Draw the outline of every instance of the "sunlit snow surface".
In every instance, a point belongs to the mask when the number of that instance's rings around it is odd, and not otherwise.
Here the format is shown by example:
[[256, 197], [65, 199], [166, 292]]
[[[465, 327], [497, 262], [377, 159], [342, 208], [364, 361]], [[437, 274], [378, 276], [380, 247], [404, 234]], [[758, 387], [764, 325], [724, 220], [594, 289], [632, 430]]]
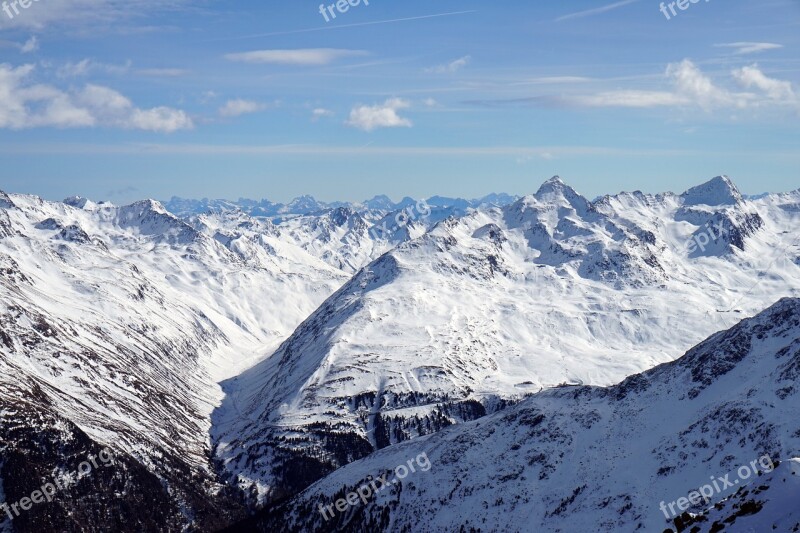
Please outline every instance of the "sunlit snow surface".
[[65, 203], [45, 202], [33, 196], [6, 195], [0, 213], [0, 270], [0, 324], [8, 339], [0, 343], [0, 394], [8, 405], [17, 405], [22, 398], [10, 396], [4, 384], [42, 389], [59, 414], [71, 420], [98, 442], [113, 445], [149, 465], [154, 446], [163, 446], [199, 469], [208, 469], [210, 414], [224, 396], [218, 382], [261, 360], [348, 277], [294, 246], [263, 235], [263, 243], [241, 236], [228, 247], [200, 233], [167, 212], [158, 202], [145, 201], [121, 207], [74, 198]]
[[[784, 299], [762, 313], [708, 339], [676, 361], [658, 367], [609, 388], [565, 387], [543, 392], [501, 412], [387, 448], [336, 471], [282, 506], [265, 525], [300, 531], [360, 530], [370, 523], [386, 524], [385, 530], [431, 532], [478, 529], [489, 532], [577, 532], [598, 531], [620, 533], [636, 531], [659, 532], [675, 527], [661, 509], [716, 479], [721, 491], [713, 491], [709, 502], [691, 506], [689, 510], [698, 520], [684, 531], [720, 531], [715, 522], [736, 533], [800, 530], [800, 395], [800, 299]], [[412, 473], [395, 485], [325, 522], [318, 509], [384, 473], [393, 471], [424, 452], [432, 466], [429, 471]], [[739, 476], [740, 468], [764, 457], [755, 470]], [[719, 481], [727, 478], [731, 488]]]
[[[557, 178], [546, 182], [537, 193], [504, 208], [477, 210], [458, 220], [445, 220], [421, 238], [402, 244], [365, 268], [313, 315], [266, 361], [227, 384], [231, 394], [220, 412], [214, 436], [230, 470], [267, 488], [272, 482], [274, 438], [297, 437], [294, 447], [314, 455], [327, 445], [308, 429], [318, 423], [336, 424], [340, 432], [352, 433], [376, 448], [374, 414], [408, 420], [434, 412], [446, 401], [478, 400], [490, 411], [499, 398], [513, 401], [560, 384], [609, 385], [678, 356], [714, 332], [727, 328], [788, 295], [800, 295], [797, 229], [800, 218], [800, 192], [744, 201], [730, 181], [721, 177], [681, 195], [626, 193], [589, 202]], [[703, 255], [690, 257], [687, 241], [715, 226]], [[408, 406], [409, 394], [419, 399]]]
[[[100, 443], [108, 443], [151, 466], [161, 447], [184, 458], [198, 470], [210, 470], [209, 455], [218, 453], [227, 474], [245, 488], [254, 483], [263, 499], [276, 485], [273, 441], [294, 436], [293, 447], [301, 456], [306, 450], [342, 467], [308, 431], [313, 424], [329, 424], [363, 442], [369, 450], [381, 447], [374, 430], [377, 418], [407, 420], [440, 413], [443, 403], [474, 401], [491, 413], [499, 406], [561, 384], [609, 385], [675, 358], [716, 331], [724, 330], [785, 296], [800, 295], [800, 263], [796, 230], [800, 221], [800, 191], [745, 201], [727, 178], [717, 178], [682, 195], [625, 193], [590, 202], [556, 178], [547, 182], [536, 193], [504, 207], [484, 206], [459, 218], [419, 220], [378, 239], [368, 231], [378, 221], [342, 207], [275, 223], [234, 210], [178, 219], [153, 200], [120, 207], [76, 198], [60, 204], [22, 195], [0, 195], [0, 322], [9, 339], [0, 338], [0, 396], [8, 406], [18, 404], [34, 389], [41, 390], [58, 411]], [[446, 423], [460, 423], [464, 417], [444, 414]]]

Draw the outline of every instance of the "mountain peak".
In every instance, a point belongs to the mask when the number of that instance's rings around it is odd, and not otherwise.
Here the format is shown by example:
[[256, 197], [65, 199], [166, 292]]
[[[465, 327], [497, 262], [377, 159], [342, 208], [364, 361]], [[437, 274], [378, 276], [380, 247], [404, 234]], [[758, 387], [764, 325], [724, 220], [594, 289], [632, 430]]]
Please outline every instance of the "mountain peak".
[[317, 205], [318, 203], [314, 197], [310, 195], [303, 195], [293, 199], [288, 205], [290, 206], [294, 206]]
[[721, 205], [734, 205], [740, 203], [743, 199], [741, 193], [733, 182], [726, 175], [721, 175], [716, 177], [705, 183], [689, 189], [680, 196], [684, 199], [684, 205], [708, 205], [712, 206]]
[[395, 208], [395, 204], [388, 196], [384, 195], [377, 195], [372, 198], [364, 202], [364, 204], [367, 208], [372, 209], [391, 210]]
[[124, 207], [138, 209], [144, 212], [151, 211], [160, 214], [168, 214], [171, 216], [175, 216], [170, 213], [167, 210], [159, 201], [152, 199], [148, 199], [144, 200], [138, 201]]
[[324, 209], [327, 207], [324, 203], [317, 201], [312, 195], [304, 195], [293, 199], [292, 201], [284, 206], [279, 210], [283, 213], [294, 213], [304, 215], [310, 214]]
[[560, 176], [556, 175], [549, 179], [544, 182], [540, 188], [549, 187], [551, 188], [556, 187], [563, 187], [567, 184], [562, 180]]
[[554, 193], [558, 193], [562, 195], [567, 191], [574, 191], [571, 187], [564, 182], [560, 177], [556, 175], [544, 182], [540, 187], [535, 195], [538, 198]]
[[155, 200], [148, 199], [135, 202], [129, 205], [116, 208], [116, 221], [119, 226], [127, 228], [132, 227], [137, 228], [142, 235], [148, 235], [166, 238], [177, 243], [188, 243], [194, 241], [200, 234], [194, 228], [165, 209], [161, 203]]
[[567, 203], [579, 211], [584, 212], [589, 208], [589, 202], [581, 195], [568, 185], [558, 176], [555, 176], [544, 182], [534, 196], [539, 201], [550, 203]]
[[63, 203], [72, 207], [83, 210], [88, 209], [90, 210], [97, 205], [90, 200], [86, 198], [79, 196], [72, 196], [63, 200], [62, 204]]

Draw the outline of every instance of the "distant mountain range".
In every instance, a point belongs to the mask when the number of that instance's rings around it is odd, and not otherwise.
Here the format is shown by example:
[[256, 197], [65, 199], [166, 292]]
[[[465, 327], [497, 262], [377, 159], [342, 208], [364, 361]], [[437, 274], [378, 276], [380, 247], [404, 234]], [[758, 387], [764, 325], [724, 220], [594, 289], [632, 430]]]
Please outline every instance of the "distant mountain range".
[[[404, 198], [399, 202], [393, 202], [388, 196], [380, 195], [360, 203], [340, 202], [321, 202], [308, 195], [296, 198], [287, 204], [272, 202], [268, 200], [252, 200], [242, 198], [238, 200], [210, 200], [206, 198], [199, 200], [174, 197], [162, 203], [166, 209], [178, 216], [188, 216], [216, 211], [239, 210], [251, 216], [278, 219], [314, 214], [338, 208], [348, 208], [361, 214], [372, 212], [390, 212], [401, 211], [418, 203], [420, 199]], [[462, 211], [484, 205], [506, 205], [515, 201], [518, 197], [505, 194], [491, 194], [479, 199], [469, 200], [436, 196], [425, 199], [428, 205], [435, 208], [449, 208]]]

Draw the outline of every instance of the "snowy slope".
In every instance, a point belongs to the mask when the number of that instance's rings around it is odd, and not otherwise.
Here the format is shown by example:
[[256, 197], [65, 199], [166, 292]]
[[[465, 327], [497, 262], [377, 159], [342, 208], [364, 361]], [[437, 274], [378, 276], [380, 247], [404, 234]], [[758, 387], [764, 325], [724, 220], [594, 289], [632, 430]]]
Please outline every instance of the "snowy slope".
[[[121, 519], [133, 530], [195, 528], [212, 531], [243, 515], [246, 506], [293, 496], [339, 468], [382, 449], [410, 449], [446, 428], [487, 416], [495, 421], [532, 395], [542, 403], [569, 393], [547, 390], [562, 384], [608, 385], [675, 358], [701, 340], [800, 288], [800, 253], [795, 229], [800, 221], [800, 191], [745, 200], [728, 178], [720, 177], [680, 195], [628, 193], [588, 201], [557, 178], [546, 182], [535, 195], [515, 200], [502, 194], [475, 202], [431, 197], [428, 215], [409, 197], [396, 204], [380, 196], [358, 206], [323, 204], [304, 196], [285, 206], [254, 202], [207, 203], [201, 213], [180, 219], [152, 199], [120, 207], [76, 197], [61, 203], [0, 193], [0, 495], [9, 502], [30, 494], [53, 469], [62, 469], [109, 444], [125, 466], [93, 480], [52, 507], [38, 507], [25, 517], [27, 530], [62, 530], [78, 518], [113, 530]], [[497, 477], [485, 472], [471, 480], [479, 493]], [[563, 415], [563, 424], [589, 424], [578, 410]], [[726, 520], [748, 501], [730, 499], [730, 513], [708, 518]], [[686, 477], [676, 478], [677, 498], [686, 492]], [[740, 425], [759, 428], [759, 419], [748, 418]], [[484, 503], [467, 499], [461, 512]], [[787, 384], [778, 391], [788, 399], [794, 394]], [[686, 449], [695, 441], [680, 442], [675, 450]]]
[[341, 207], [314, 215], [298, 217], [280, 224], [281, 235], [289, 242], [293, 243], [332, 266], [352, 275], [355, 272], [388, 249], [388, 242], [384, 239], [379, 242], [370, 233], [371, 223], [358, 212], [348, 207]]
[[[260, 231], [300, 248], [331, 266], [351, 275], [399, 244], [421, 236], [436, 224], [452, 216], [459, 217], [472, 209], [484, 206], [501, 206], [511, 204], [517, 198], [504, 194], [492, 194], [480, 199], [468, 200], [436, 196], [426, 200], [417, 200], [407, 197], [396, 203], [385, 196], [377, 196], [362, 203], [320, 202], [309, 196], [300, 197], [287, 204], [241, 199], [237, 201], [215, 200], [189, 200], [173, 197], [165, 207], [197, 229], [212, 235], [217, 232], [223, 235], [239, 233], [244, 225], [252, 238]], [[210, 234], [206, 226], [215, 228]]]
[[[12, 437], [22, 444], [36, 432], [54, 431], [60, 440], [74, 440], [76, 434], [130, 457], [169, 486], [180, 524], [218, 520], [206, 501], [221, 490], [211, 462], [209, 444], [210, 414], [224, 396], [218, 382], [255, 363], [289, 334], [317, 306], [348, 279], [345, 275], [293, 246], [279, 241], [271, 252], [243, 235], [222, 245], [169, 213], [152, 199], [120, 207], [73, 198], [64, 203], [45, 202], [36, 197], [1, 194], [0, 199], [0, 403], [4, 432], [19, 426], [13, 420], [44, 420]], [[50, 462], [66, 460], [55, 451]], [[7, 485], [3, 482], [7, 500], [14, 501]]]
[[[215, 415], [214, 442], [229, 474], [240, 486], [258, 491], [262, 502], [284, 495], [373, 450], [485, 415], [538, 391], [562, 384], [608, 385], [676, 357], [713, 332], [724, 329], [784, 296], [800, 293], [799, 250], [794, 231], [800, 221], [800, 191], [746, 202], [728, 179], [721, 177], [681, 195], [624, 193], [590, 202], [557, 178], [547, 181], [538, 192], [504, 208], [487, 208], [441, 222], [429, 233], [403, 244], [371, 263], [307, 319], [270, 359], [226, 383], [227, 400]], [[301, 477], [285, 465], [304, 464]]]
[[[620, 532], [677, 530], [676, 524], [667, 518], [670, 504], [708, 485], [709, 500], [692, 506], [682, 520], [693, 518], [692, 531], [738, 531], [799, 531], [800, 521], [797, 504], [800, 485], [800, 299], [783, 299], [766, 311], [704, 341], [680, 358], [608, 388], [565, 387], [544, 391], [507, 410], [418, 439], [393, 446], [340, 469], [286, 503], [263, 513], [252, 527], [268, 532], [279, 526], [281, 531], [402, 531], [561, 532], [586, 531]], [[361, 504], [349, 505], [326, 521], [318, 510], [387, 472], [394, 484]], [[422, 455], [427, 457], [431, 469], [404, 475], [397, 468]]]

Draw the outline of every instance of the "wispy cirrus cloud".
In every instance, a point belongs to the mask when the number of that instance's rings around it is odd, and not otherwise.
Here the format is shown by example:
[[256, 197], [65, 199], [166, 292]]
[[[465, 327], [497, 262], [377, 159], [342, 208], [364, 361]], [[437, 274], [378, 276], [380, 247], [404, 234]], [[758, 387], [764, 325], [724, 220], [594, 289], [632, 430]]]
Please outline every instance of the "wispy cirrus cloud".
[[561, 16], [555, 19], [556, 22], [566, 20], [591, 16], [601, 14], [610, 11], [638, 2], [638, 0], [623, 0], [618, 2], [587, 10], [576, 12]]
[[280, 49], [258, 50], [246, 52], [226, 54], [225, 58], [231, 61], [258, 64], [271, 64], [305, 66], [324, 66], [341, 59], [368, 55], [367, 51], [359, 50], [324, 48], [316, 48], [312, 49]]
[[477, 13], [476, 9], [465, 11], [450, 12], [391, 19], [331, 26], [331, 25], [292, 30], [288, 30], [247, 35], [240, 35], [233, 37], [215, 39], [212, 41], [228, 41], [268, 37], [280, 36], [314, 32], [336, 30], [368, 26], [388, 24], [438, 18]]
[[103, 63], [87, 58], [77, 62], [68, 62], [59, 67], [56, 73], [58, 77], [66, 78], [87, 76], [93, 72], [99, 71], [104, 73], [118, 75], [128, 73], [133, 63], [129, 61], [122, 65], [116, 65]]
[[175, 68], [145, 68], [143, 69], [138, 69], [135, 71], [137, 75], [152, 77], [178, 77], [183, 76], [189, 73], [189, 71], [185, 69]]
[[444, 74], [449, 73], [455, 73], [468, 65], [471, 61], [471, 55], [467, 55], [445, 64], [427, 68], [424, 71], [428, 73]]
[[720, 48], [730, 48], [734, 49], [734, 55], [743, 55], [757, 53], [770, 50], [783, 48], [783, 45], [774, 43], [752, 42], [736, 42], [732, 43], [715, 44], [714, 46]]
[[514, 86], [525, 85], [539, 85], [585, 83], [592, 81], [592, 78], [577, 76], [548, 76], [544, 77], [532, 78], [517, 82], [510, 83], [508, 84]]
[[730, 108], [735, 109], [757, 108], [777, 105], [793, 107], [798, 105], [798, 100], [790, 82], [767, 77], [756, 65], [733, 70], [731, 74], [732, 79], [745, 89], [755, 89], [759, 92], [738, 92], [727, 88], [714, 81], [689, 59], [667, 65], [664, 77], [671, 86], [661, 90], [644, 90], [635, 88], [587, 93], [559, 94], [546, 94], [530, 97], [500, 100], [473, 100], [465, 103], [485, 106], [508, 105], [538, 105], [554, 107], [626, 108], [693, 107], [709, 110]]

